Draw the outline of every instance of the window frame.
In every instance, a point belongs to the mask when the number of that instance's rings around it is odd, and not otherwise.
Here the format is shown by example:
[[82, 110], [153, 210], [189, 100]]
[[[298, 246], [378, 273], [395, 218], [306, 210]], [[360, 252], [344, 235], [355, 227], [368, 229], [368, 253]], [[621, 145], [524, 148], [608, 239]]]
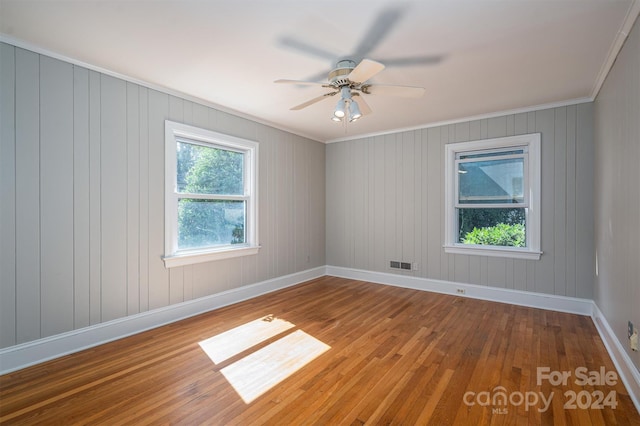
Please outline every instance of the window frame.
[[[257, 218], [258, 210], [258, 187], [257, 183], [258, 167], [258, 143], [248, 140], [181, 123], [165, 120], [165, 250], [163, 260], [166, 268], [257, 254], [260, 247], [258, 241], [258, 222]], [[239, 244], [231, 244], [192, 249], [178, 250], [178, 202], [179, 198], [187, 198], [225, 200], [241, 200], [246, 202], [245, 223], [245, 243]], [[177, 186], [177, 145], [180, 142], [243, 153], [244, 195], [220, 195], [179, 193]]]
[[[540, 249], [541, 221], [541, 211], [540, 207], [541, 193], [541, 137], [540, 133], [529, 134], [445, 144], [445, 241], [443, 246], [446, 253], [489, 256], [533, 260], [539, 260], [542, 253]], [[464, 244], [458, 242], [458, 166], [458, 155], [464, 153], [516, 149], [521, 149], [526, 146], [526, 151], [523, 176], [524, 204], [494, 204], [489, 206], [481, 204], [466, 208], [525, 208], [525, 217], [526, 247], [493, 246], [485, 245]]]

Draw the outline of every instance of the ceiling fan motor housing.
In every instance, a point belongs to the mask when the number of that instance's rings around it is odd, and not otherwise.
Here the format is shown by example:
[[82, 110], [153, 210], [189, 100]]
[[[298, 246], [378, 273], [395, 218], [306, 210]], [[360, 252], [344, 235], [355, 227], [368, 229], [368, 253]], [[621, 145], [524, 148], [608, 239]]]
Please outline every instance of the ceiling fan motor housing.
[[352, 72], [356, 65], [353, 60], [342, 60], [337, 63], [336, 68], [331, 71], [328, 76], [328, 80], [330, 84], [334, 86], [339, 87], [352, 84], [348, 78], [349, 74]]

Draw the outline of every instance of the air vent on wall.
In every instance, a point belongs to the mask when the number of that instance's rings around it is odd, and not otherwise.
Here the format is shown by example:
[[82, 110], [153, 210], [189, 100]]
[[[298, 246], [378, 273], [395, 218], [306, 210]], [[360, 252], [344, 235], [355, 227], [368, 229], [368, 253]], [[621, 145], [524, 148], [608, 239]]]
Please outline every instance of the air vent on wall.
[[393, 269], [412, 270], [417, 270], [417, 264], [413, 264], [408, 262], [393, 261], [389, 261], [389, 268]]

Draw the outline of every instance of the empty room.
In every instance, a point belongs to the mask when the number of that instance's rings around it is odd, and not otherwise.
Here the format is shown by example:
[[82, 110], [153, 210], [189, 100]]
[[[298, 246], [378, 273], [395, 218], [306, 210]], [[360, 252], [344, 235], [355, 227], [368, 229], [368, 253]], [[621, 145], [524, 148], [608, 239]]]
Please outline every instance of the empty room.
[[33, 425], [119, 424], [242, 425], [640, 425], [640, 22], [640, 0], [404, 0], [0, 0], [0, 424]]

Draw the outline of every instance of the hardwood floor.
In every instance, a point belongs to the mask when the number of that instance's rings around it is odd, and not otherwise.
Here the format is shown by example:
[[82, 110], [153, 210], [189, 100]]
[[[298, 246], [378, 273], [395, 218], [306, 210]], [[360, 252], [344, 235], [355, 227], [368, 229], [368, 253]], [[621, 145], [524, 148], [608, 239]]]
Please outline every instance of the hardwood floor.
[[[590, 318], [587, 317], [329, 277], [322, 278], [0, 377], [0, 424], [239, 424], [243, 425], [264, 424], [293, 425], [303, 424], [538, 425], [640, 425], [640, 417], [619, 378], [612, 384], [580, 384], [582, 370], [616, 372]], [[225, 377], [224, 370], [242, 360], [261, 373], [242, 378], [244, 387], [261, 386], [271, 372], [291, 367], [309, 344], [322, 349], [312, 360], [248, 404]], [[260, 342], [248, 347], [239, 341], [239, 352], [214, 363], [198, 343], [227, 332], [213, 340], [227, 338], [234, 342], [233, 329], [244, 325], [241, 336], [253, 333]], [[266, 332], [270, 324], [260, 324], [260, 331], [247, 331], [252, 320], [289, 322], [293, 326]], [[547, 367], [551, 380], [538, 381], [537, 367]], [[557, 377], [555, 373], [570, 372], [566, 385], [552, 383]], [[579, 408], [602, 398], [604, 408]], [[574, 391], [577, 396], [575, 409], [564, 409]]]

